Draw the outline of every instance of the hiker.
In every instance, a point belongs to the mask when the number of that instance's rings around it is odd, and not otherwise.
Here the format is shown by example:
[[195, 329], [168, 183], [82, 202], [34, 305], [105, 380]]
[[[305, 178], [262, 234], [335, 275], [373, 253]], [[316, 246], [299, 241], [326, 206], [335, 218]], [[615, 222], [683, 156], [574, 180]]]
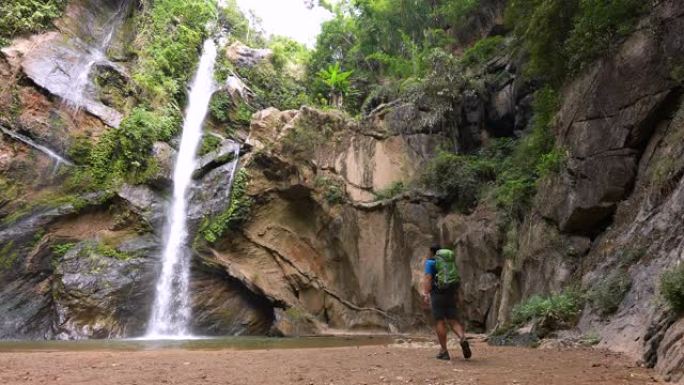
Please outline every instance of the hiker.
[[459, 276], [454, 254], [452, 250], [441, 248], [438, 244], [430, 247], [430, 253], [425, 262], [425, 272], [423, 288], [423, 298], [426, 304], [431, 304], [432, 315], [436, 323], [435, 328], [441, 349], [436, 358], [442, 360], [451, 360], [447, 347], [447, 326], [449, 326], [458, 337], [464, 358], [469, 359], [472, 354], [465, 336], [464, 328], [457, 319], [456, 296], [459, 285]]

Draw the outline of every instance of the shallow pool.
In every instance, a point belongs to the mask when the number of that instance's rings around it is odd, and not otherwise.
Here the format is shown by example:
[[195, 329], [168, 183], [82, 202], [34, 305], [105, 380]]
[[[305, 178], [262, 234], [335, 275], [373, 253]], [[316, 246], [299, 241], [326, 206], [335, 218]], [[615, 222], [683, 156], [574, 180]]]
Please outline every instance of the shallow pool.
[[396, 338], [392, 336], [380, 335], [365, 335], [363, 336], [326, 336], [304, 337], [286, 337], [282, 338], [268, 337], [195, 337], [191, 339], [171, 340], [155, 340], [133, 339], [62, 341], [28, 341], [6, 340], [0, 341], [0, 352], [32, 352], [61, 351], [132, 351], [167, 349], [210, 350], [232, 349], [245, 350], [272, 349], [317, 348], [380, 345], [394, 344]]

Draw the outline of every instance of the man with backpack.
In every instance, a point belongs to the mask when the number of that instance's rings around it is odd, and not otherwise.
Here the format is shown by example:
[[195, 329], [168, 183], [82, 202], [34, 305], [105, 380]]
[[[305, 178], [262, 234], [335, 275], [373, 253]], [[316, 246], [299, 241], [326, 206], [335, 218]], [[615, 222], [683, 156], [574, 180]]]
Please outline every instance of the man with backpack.
[[469, 359], [472, 354], [465, 336], [464, 328], [457, 319], [456, 296], [460, 280], [453, 250], [441, 248], [438, 244], [430, 248], [430, 254], [426, 260], [425, 267], [424, 289], [423, 297], [425, 302], [431, 304], [432, 314], [436, 323], [435, 328], [441, 349], [436, 358], [442, 360], [451, 360], [447, 347], [447, 327], [450, 327], [459, 339], [464, 358]]

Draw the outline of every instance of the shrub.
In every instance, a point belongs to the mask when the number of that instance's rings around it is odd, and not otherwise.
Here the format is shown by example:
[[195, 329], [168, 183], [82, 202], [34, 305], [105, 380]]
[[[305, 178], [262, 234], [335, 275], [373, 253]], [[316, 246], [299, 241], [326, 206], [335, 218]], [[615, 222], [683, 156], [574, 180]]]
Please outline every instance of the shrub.
[[640, 0], [513, 0], [508, 3], [506, 11], [506, 21], [522, 41], [523, 45], [530, 54], [527, 70], [530, 75], [542, 77], [557, 86], [561, 84], [568, 74], [576, 73], [607, 51], [618, 38], [631, 32], [638, 18], [648, 7], [648, 2]]
[[241, 78], [248, 80], [250, 88], [255, 93], [254, 104], [259, 108], [274, 107], [280, 110], [298, 109], [302, 106], [310, 103], [307, 91], [303, 82], [290, 74], [286, 71], [279, 71], [269, 62], [265, 62], [251, 68], [241, 67], [236, 69]]
[[10, 240], [0, 247], [0, 272], [12, 268], [17, 260], [19, 256], [19, 250], [15, 245], [13, 240]]
[[329, 204], [339, 204], [344, 203], [345, 195], [344, 190], [340, 186], [336, 184], [331, 185], [327, 186], [324, 196], [326, 200]]
[[574, 27], [569, 36], [566, 47], [569, 60], [567, 64], [572, 72], [580, 71], [610, 48], [614, 43], [617, 37], [625, 36], [632, 31], [637, 19], [648, 7], [648, 1], [638, 0], [579, 0], [579, 14], [574, 20]]
[[138, 62], [132, 78], [142, 91], [142, 99], [152, 106], [158, 107], [180, 102], [185, 95], [185, 85], [193, 74], [198, 57], [198, 50], [207, 35], [206, 24], [216, 17], [215, 3], [203, 0], [142, 0], [143, 11], [138, 20], [139, 36], [134, 45], [138, 48]]
[[6, 45], [8, 39], [20, 34], [40, 31], [50, 28], [52, 24], [52, 20], [61, 16], [67, 3], [67, 0], [3, 0], [0, 4], [0, 46]]
[[572, 289], [546, 297], [536, 295], [529, 298], [524, 302], [515, 306], [512, 311], [512, 315], [511, 322], [516, 325], [521, 325], [535, 319], [549, 319], [561, 323], [565, 323], [573, 321], [580, 314], [583, 301], [582, 295], [577, 291]]
[[660, 290], [663, 296], [671, 308], [676, 312], [680, 313], [684, 312], [684, 262], [675, 268], [664, 273], [661, 278], [660, 285]]
[[197, 155], [202, 156], [216, 150], [220, 147], [222, 140], [218, 136], [210, 134], [203, 135], [201, 145]]
[[557, 92], [548, 86], [535, 93], [533, 107], [534, 113], [531, 131], [519, 140], [511, 156], [503, 161], [502, 170], [497, 177], [496, 186], [494, 193], [495, 200], [498, 206], [510, 215], [519, 217], [530, 206], [531, 200], [535, 193], [537, 181], [542, 174], [552, 172], [562, 166], [564, 159], [561, 151], [554, 148], [554, 139], [551, 129], [552, 122], [559, 105]]
[[631, 287], [632, 283], [631, 277], [625, 270], [620, 269], [610, 274], [591, 289], [588, 296], [589, 300], [603, 317], [614, 313], [618, 308], [624, 297]]
[[169, 141], [180, 127], [180, 117], [174, 113], [154, 112], [137, 106], [121, 123], [119, 127], [109, 130], [100, 139], [92, 152], [90, 162], [92, 176], [96, 184], [101, 185], [120, 179], [124, 179], [136, 182], [142, 181], [155, 170], [151, 155], [152, 146], [155, 141]]
[[494, 36], [479, 40], [477, 43], [465, 51], [460, 62], [467, 66], [472, 66], [485, 64], [489, 60], [495, 55], [500, 52], [504, 45], [505, 39], [501, 36]]
[[542, 154], [537, 165], [537, 173], [540, 177], [544, 177], [555, 174], [559, 173], [565, 166], [567, 161], [567, 154], [562, 148], [555, 147], [549, 153]]
[[486, 159], [482, 159], [476, 156], [455, 154], [441, 151], [427, 166], [422, 176], [422, 183], [427, 187], [437, 192], [445, 197], [447, 201], [453, 203], [460, 211], [467, 211], [474, 205], [479, 197], [485, 183], [494, 179], [495, 171], [494, 165]]
[[343, 187], [338, 183], [330, 179], [323, 177], [317, 177], [314, 182], [315, 187], [323, 190], [323, 196], [327, 203], [332, 205], [336, 204], [340, 204], [345, 201], [346, 195]]
[[56, 244], [51, 247], [53, 254], [59, 257], [63, 257], [66, 254], [72, 249], [73, 249], [76, 244], [74, 243], [63, 243], [61, 244]]
[[226, 92], [216, 92], [212, 97], [210, 101], [209, 107], [209, 111], [212, 117], [221, 123], [226, 123], [230, 121], [230, 116], [229, 114], [233, 104], [230, 95]]
[[237, 230], [241, 224], [245, 222], [248, 218], [253, 201], [247, 194], [247, 189], [249, 181], [249, 175], [245, 169], [241, 169], [237, 173], [233, 182], [229, 206], [225, 211], [213, 218], [205, 219], [201, 224], [198, 232], [207, 242], [212, 243], [216, 242], [227, 230]]
[[407, 190], [407, 186], [401, 181], [396, 181], [391, 184], [385, 188], [378, 191], [374, 193], [376, 201], [382, 200], [391, 199], [403, 193]]

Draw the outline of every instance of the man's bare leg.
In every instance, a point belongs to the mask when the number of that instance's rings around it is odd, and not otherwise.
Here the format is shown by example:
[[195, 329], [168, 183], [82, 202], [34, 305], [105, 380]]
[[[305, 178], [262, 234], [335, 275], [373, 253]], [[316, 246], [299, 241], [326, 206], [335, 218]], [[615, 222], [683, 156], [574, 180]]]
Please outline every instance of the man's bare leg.
[[441, 347], [440, 353], [446, 352], [447, 350], [447, 328], [446, 321], [444, 320], [437, 320], [436, 323], [436, 332], [438, 339], [439, 343]]
[[466, 339], [465, 332], [463, 326], [456, 320], [449, 320], [449, 324], [454, 333], [456, 334], [459, 339], [460, 344], [463, 354], [464, 358], [468, 359], [472, 356], [472, 352], [469, 345], [468, 341]]
[[453, 320], [449, 320], [449, 324], [451, 328], [452, 331], [456, 334], [459, 339], [459, 341], [463, 341], [465, 339], [465, 335], [464, 328], [461, 324], [461, 323], [454, 319]]

